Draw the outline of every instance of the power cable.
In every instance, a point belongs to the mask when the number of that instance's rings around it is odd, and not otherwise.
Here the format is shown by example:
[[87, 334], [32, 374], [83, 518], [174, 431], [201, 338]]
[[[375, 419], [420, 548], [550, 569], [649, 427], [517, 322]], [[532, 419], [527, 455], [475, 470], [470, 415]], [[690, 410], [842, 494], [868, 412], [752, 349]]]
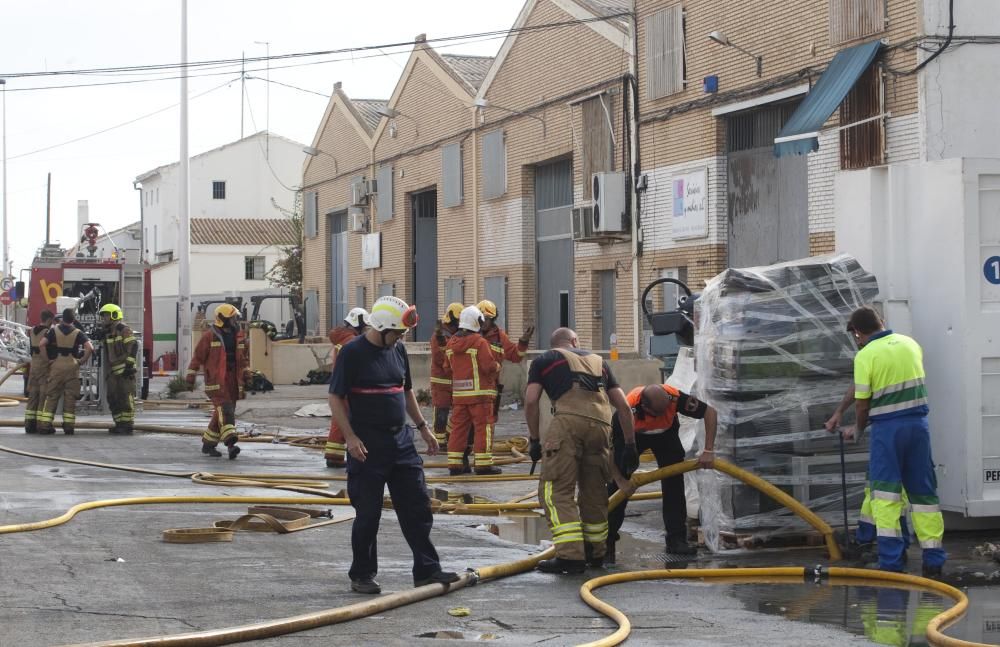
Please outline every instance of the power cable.
[[[259, 138], [257, 138], [257, 145], [271, 174], [278, 183], [285, 189], [293, 193], [297, 192], [300, 189], [287, 186], [279, 177], [271, 165], [268, 157], [261, 143]], [[243, 92], [247, 102], [247, 107], [255, 133], [257, 128], [250, 98], [244, 85]], [[270, 136], [269, 131], [266, 136]]]

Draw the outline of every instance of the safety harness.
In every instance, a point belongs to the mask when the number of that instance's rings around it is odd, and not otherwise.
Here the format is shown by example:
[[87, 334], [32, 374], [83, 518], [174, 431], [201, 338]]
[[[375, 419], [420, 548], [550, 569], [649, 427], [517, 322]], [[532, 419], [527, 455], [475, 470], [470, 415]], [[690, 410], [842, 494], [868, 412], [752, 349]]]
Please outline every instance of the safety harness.
[[599, 355], [593, 354], [582, 356], [567, 349], [557, 348], [555, 350], [565, 358], [571, 375], [572, 387], [552, 405], [553, 416], [572, 415], [586, 418], [610, 425], [613, 412], [606, 393], [607, 386], [603, 370], [603, 361]]

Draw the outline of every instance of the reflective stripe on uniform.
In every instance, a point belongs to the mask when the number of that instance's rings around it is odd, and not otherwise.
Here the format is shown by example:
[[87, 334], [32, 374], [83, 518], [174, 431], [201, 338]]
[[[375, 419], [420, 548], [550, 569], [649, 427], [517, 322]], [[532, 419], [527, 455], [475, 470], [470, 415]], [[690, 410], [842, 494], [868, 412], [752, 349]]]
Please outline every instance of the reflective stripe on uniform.
[[431, 377], [429, 382], [436, 384], [449, 385], [453, 384], [451, 379], [435, 377]]
[[552, 500], [552, 481], [545, 481], [543, 488], [543, 502], [549, 514], [549, 519], [553, 529], [559, 525], [559, 517], [558, 512], [554, 503]]

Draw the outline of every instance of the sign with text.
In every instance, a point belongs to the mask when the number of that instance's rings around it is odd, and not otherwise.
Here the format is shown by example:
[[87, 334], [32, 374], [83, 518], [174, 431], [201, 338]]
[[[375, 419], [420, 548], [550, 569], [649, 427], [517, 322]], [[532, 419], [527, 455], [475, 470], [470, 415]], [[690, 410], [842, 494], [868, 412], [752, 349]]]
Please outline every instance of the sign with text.
[[698, 238], [708, 236], [707, 222], [708, 202], [707, 171], [704, 169], [691, 173], [675, 176], [672, 182], [673, 195], [672, 224], [672, 234], [674, 239]]

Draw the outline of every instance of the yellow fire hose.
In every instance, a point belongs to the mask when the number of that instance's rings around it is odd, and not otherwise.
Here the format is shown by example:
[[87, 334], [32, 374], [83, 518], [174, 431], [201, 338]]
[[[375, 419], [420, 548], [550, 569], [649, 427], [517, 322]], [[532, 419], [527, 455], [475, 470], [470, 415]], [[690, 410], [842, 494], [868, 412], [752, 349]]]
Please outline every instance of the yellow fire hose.
[[[114, 645], [219, 645], [277, 636], [364, 617], [462, 588], [475, 581], [497, 579], [530, 570], [541, 560], [555, 555], [554, 547], [536, 554], [510, 563], [484, 567], [463, 576], [459, 582], [448, 586], [436, 584], [381, 597], [373, 601], [246, 626], [167, 636], [96, 643], [89, 645], [107, 647]], [[593, 645], [618, 645], [631, 631], [627, 617], [623, 613], [593, 596], [591, 590], [616, 583], [669, 577], [706, 578], [727, 578], [747, 576], [793, 576], [802, 579], [808, 572], [802, 567], [670, 570], [613, 574], [589, 581], [581, 587], [581, 596], [587, 604], [619, 623], [619, 631]], [[939, 632], [956, 621], [965, 613], [969, 601], [962, 592], [945, 584], [917, 576], [869, 570], [831, 567], [827, 571], [831, 577], [846, 578], [845, 583], [855, 583], [860, 580], [875, 580], [897, 588], [916, 586], [951, 597], [957, 603], [928, 623], [927, 635], [932, 644], [948, 647], [982, 647], [982, 645], [945, 636]], [[38, 530], [66, 523], [80, 512], [105, 507], [177, 503], [320, 504], [343, 505], [350, 503], [345, 498], [235, 497], [183, 497], [140, 497], [89, 502], [78, 504], [59, 517], [43, 521], [0, 526], [0, 534]], [[721, 459], [714, 461], [715, 468], [761, 491], [789, 508], [823, 534], [827, 541], [831, 561], [840, 561], [841, 553], [833, 538], [832, 529], [823, 520], [773, 485]], [[698, 462], [690, 460], [651, 472], [635, 474], [630, 481], [634, 487], [696, 469]], [[533, 503], [505, 503], [501, 504], [468, 504], [460, 507], [471, 510], [534, 508]], [[631, 493], [621, 490], [610, 499], [608, 507], [614, 507]], [[14, 449], [13, 453], [31, 455]]]

